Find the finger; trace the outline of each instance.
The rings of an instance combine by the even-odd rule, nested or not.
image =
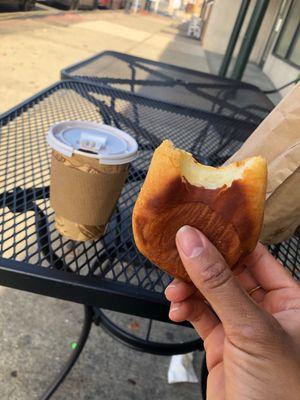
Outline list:
[[[246,267],[247,266],[243,263],[238,262],[238,263],[231,268],[232,271],[234,275],[237,275],[241,273]]]
[[[193,325],[200,337],[204,340],[220,322],[216,316],[209,307],[196,293],[183,302],[177,302],[171,303],[169,317],[172,321],[176,322],[189,321]]]
[[[224,400],[225,398],[225,384],[224,371],[224,367],[223,363],[220,363],[210,370],[208,375],[207,382],[207,399],[220,400]]]
[[[258,243],[258,244],[254,251],[248,256],[243,260],[243,262],[251,272],[254,277],[259,284],[267,291],[275,290],[285,288],[294,288],[299,287],[297,283],[286,270],[268,251],[262,244]]]
[[[168,286],[165,291],[165,295],[168,300],[172,302],[180,302],[186,299],[190,296],[197,291],[197,290],[193,284],[184,282],[178,279],[174,279]]]
[[[241,285],[251,298],[258,303],[259,303],[263,300],[266,293],[264,289],[261,288],[257,289],[260,285],[259,284],[248,269],[244,269],[242,272],[237,275],[236,276]],[[252,290],[255,289],[254,291]]]
[[[206,353],[206,359],[208,371],[209,371],[223,360],[223,354],[225,334],[222,324],[219,324],[207,337],[204,342],[204,346]]]
[[[178,231],[176,237],[176,243],[182,261],[187,272],[194,284],[205,297],[208,301],[222,322],[226,333],[231,340],[243,339],[252,335],[257,334],[258,325],[263,328],[264,319],[267,319],[266,315],[244,291],[238,281],[233,275],[222,256],[203,234],[194,228],[186,226]]]

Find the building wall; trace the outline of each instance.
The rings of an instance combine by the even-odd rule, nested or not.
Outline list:
[[[274,23],[282,0],[270,0],[266,13],[259,31],[254,47],[250,56],[250,60],[258,64],[260,61],[264,51],[266,44],[268,38],[274,26]],[[255,4],[256,0],[254,1],[252,0],[252,3]],[[251,12],[252,14],[253,8]]]
[[[224,54],[241,4],[241,0],[215,0],[205,35],[203,39],[203,48],[209,51],[215,52],[220,54]],[[250,61],[257,63],[259,63],[269,35],[273,26],[279,7],[281,0],[270,0],[270,2],[253,49],[250,56]],[[235,49],[234,56],[236,56],[240,47],[242,39],[248,26],[249,21],[256,3],[256,0],[251,0],[243,26]]]
[[[268,56],[265,64],[263,70],[267,76],[271,79],[275,87],[279,87],[297,78],[300,72],[300,70],[294,67],[280,59],[276,57],[271,52]],[[291,86],[287,88],[280,91],[280,94],[283,96],[287,94],[291,90]]]
[[[273,43],[271,45],[270,50],[263,68],[264,73],[271,79],[275,87],[279,87],[297,78],[300,73],[300,69],[291,65],[287,62],[273,55],[273,50],[275,46],[278,39],[280,33],[280,29],[275,35],[273,39]],[[285,89],[281,90],[280,93],[283,96],[287,94],[291,90],[292,86],[290,86]]]
[[[228,43],[229,36],[231,32],[239,7],[239,0],[215,0],[211,12],[210,17],[207,24],[207,28],[203,40],[202,45],[204,49],[214,52],[218,53],[223,54],[225,50]]]

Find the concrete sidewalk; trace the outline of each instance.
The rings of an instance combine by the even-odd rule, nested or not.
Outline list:
[[[1,305],[0,310],[0,398],[4,400],[31,400],[39,398],[70,355],[72,342],[77,340],[81,326],[83,314],[83,310],[80,305],[1,287],[0,292]],[[99,327],[93,326],[90,337],[85,349],[76,365],[53,399],[54,400],[161,400],[201,400],[199,386],[195,384],[179,384],[167,385],[167,374],[170,357],[157,356],[140,353],[126,347],[109,336]],[[139,318],[127,318],[129,326],[133,329],[132,333],[138,334],[143,325]],[[196,370],[199,375],[199,355],[196,357]],[[155,328],[163,336],[166,329]]]
[[[179,22],[169,18],[158,16],[151,16],[129,15],[122,12],[108,12],[94,11],[95,12],[60,13],[38,18],[12,20],[2,20],[0,24],[0,69],[1,73],[0,96],[0,112],[3,112],[52,83],[60,79],[60,69],[96,53],[107,50],[115,50],[204,71],[209,71],[205,53],[201,48],[198,42],[185,37],[178,32],[177,26]]]

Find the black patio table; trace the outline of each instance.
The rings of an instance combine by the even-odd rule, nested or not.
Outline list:
[[[193,153],[196,159],[205,164],[220,165],[238,149],[255,128],[255,124],[190,108],[169,104],[105,86],[96,85],[74,81],[62,81],[48,88],[1,116],[0,125],[0,284],[11,287],[88,305],[86,321],[91,321],[91,306],[94,306],[94,319],[119,339],[140,350],[160,354],[176,354],[202,348],[201,341],[196,339],[167,343],[152,342],[149,338],[153,320],[168,322],[168,304],[164,297],[163,292],[170,279],[168,275],[159,270],[138,252],[133,241],[131,226],[131,214],[134,203],[145,176],[154,149],[165,138],[171,139],[175,145]],[[105,236],[99,240],[82,243],[71,241],[59,235],[54,226],[54,213],[49,204],[49,178],[51,149],[46,144],[46,134],[51,124],[65,120],[88,120],[115,126],[131,134],[139,143],[139,156],[131,165],[130,172]],[[106,309],[151,319],[144,339],[138,338],[115,324],[101,309]],[[300,238],[294,235],[289,241],[272,247],[271,251],[289,268],[295,277],[300,277]],[[88,335],[87,326],[82,334],[80,352]],[[76,360],[75,355],[68,369]]]
[[[274,105],[264,93],[257,87],[247,83],[225,78],[210,74],[126,54],[112,51],[105,51],[83,61],[61,70],[61,79],[69,79],[82,80],[92,83],[106,85],[157,99],[212,112],[258,123],[273,109]]]

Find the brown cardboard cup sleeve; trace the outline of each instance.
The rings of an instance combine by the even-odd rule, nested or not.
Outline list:
[[[121,192],[128,173],[128,164],[124,165],[108,166],[99,164],[96,171],[94,167],[90,172],[85,172],[71,165],[65,165],[62,160],[52,156],[50,197],[51,206],[57,214],[65,218],[78,224],[94,226],[99,225],[106,225],[112,214]]]

